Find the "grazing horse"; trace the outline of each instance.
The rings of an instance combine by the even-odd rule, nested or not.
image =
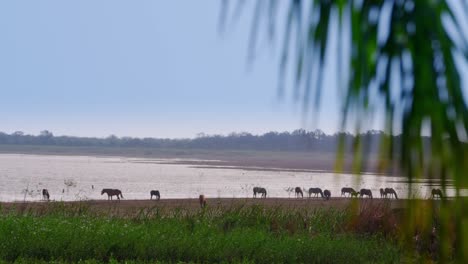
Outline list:
[[[295,190],[296,199],[297,197],[298,199],[300,194],[301,198],[303,198],[303,192],[301,188],[300,187],[296,187]]]
[[[108,200],[112,200],[112,196],[117,196],[117,199],[120,200],[120,198],[123,198],[122,192],[118,189],[102,189],[101,194],[102,196],[105,192],[108,196]]]
[[[199,197],[199,201],[201,208],[205,208],[207,204],[207,203],[206,199],[204,195],[200,195]]]
[[[432,198],[435,199],[437,195],[441,200],[443,197],[443,195],[441,190],[439,189],[432,189],[431,194]]]
[[[267,194],[267,192],[265,188],[259,187],[254,187],[253,190],[253,197],[256,198],[257,193],[262,195],[261,196],[262,198],[266,198]]]
[[[352,193],[355,192],[356,192],[353,188],[347,187],[343,187],[341,190],[341,196],[343,196],[344,194],[345,198],[347,193],[351,195],[349,196],[352,196]]]
[[[322,190],[319,188],[310,188],[309,191],[309,199],[313,193],[315,198],[316,197],[317,197],[319,193],[323,199],[324,196]]]
[[[160,200],[160,194],[159,190],[151,190],[150,193],[150,200],[152,200],[152,197],[155,196],[157,200]]]
[[[373,192],[369,189],[364,189],[364,188],[360,190],[360,197],[363,198],[365,196],[367,196],[371,198],[371,199],[373,198],[372,193]]]
[[[382,188],[380,188],[380,198],[386,198],[386,193],[384,189]]]
[[[324,190],[323,193],[325,197],[326,200],[329,200],[331,196],[331,194],[330,190]]]
[[[385,188],[384,192],[385,198],[386,196],[386,199],[389,194],[389,198],[395,197],[393,198],[398,199],[398,197],[396,191],[392,188]]]
[[[357,198],[360,194],[360,192],[353,191],[352,193],[351,191],[351,197],[353,198]]]
[[[50,199],[50,195],[47,189],[43,189],[42,192],[43,201],[44,200],[49,201]]]

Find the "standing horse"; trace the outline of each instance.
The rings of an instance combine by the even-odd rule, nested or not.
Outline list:
[[[443,197],[443,195],[441,190],[439,189],[432,189],[431,194],[432,198],[435,199],[437,195],[441,200]]]
[[[262,187],[254,187],[253,192],[254,190],[254,194],[253,198],[256,198],[257,197],[257,193],[260,193],[260,189],[262,189]]]
[[[367,196],[371,198],[371,199],[373,198],[372,193],[373,192],[369,189],[364,189],[364,188],[360,190],[360,197],[363,198],[365,196]]]
[[[330,190],[324,190],[323,193],[325,197],[326,200],[329,200],[331,196],[331,194]]]
[[[324,196],[322,190],[319,188],[310,188],[308,192],[309,192],[309,199],[313,193],[315,198],[316,197],[317,197],[319,193],[323,199]]]
[[[112,200],[112,196],[117,196],[117,199],[120,200],[120,198],[123,198],[122,192],[118,189],[102,189],[101,194],[102,196],[105,192],[108,196],[108,200]]]
[[[386,198],[387,198],[388,194],[390,198],[395,197],[393,198],[398,199],[398,197],[396,191],[392,188],[385,188],[384,193]]]
[[[50,195],[47,189],[42,189],[42,194],[43,200],[49,201],[50,199]]]
[[[347,187],[343,187],[341,190],[341,196],[343,196],[343,194],[346,198],[346,194],[350,194],[348,195],[352,196],[352,193],[355,192],[356,192],[353,188]]]
[[[207,204],[207,203],[206,199],[204,195],[200,195],[199,197],[199,201],[201,208],[205,208]]]
[[[159,190],[151,190],[150,193],[150,200],[152,200],[152,197],[155,196],[157,200],[160,200],[160,194]]]
[[[267,192],[265,188],[259,187],[254,187],[253,190],[253,197],[256,198],[257,193],[262,195],[261,196],[262,198],[266,198],[267,194]]]
[[[301,188],[300,187],[296,187],[295,190],[296,199],[297,197],[298,199],[300,194],[301,198],[303,198],[303,192]]]
[[[380,190],[380,198],[386,198],[386,193],[384,189],[382,188],[380,188],[379,192]]]
[[[352,191],[351,194],[351,198],[357,198],[360,194],[360,192]]]

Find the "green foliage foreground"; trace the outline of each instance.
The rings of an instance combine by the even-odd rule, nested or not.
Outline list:
[[[6,213],[0,216],[0,261],[16,261],[20,263],[47,261],[92,263],[113,261],[148,262],[197,262],[282,263],[393,263],[401,261],[401,249],[390,236],[379,233],[365,234],[351,231],[347,228],[352,221],[351,215],[348,211],[318,210],[308,212],[279,209],[267,209],[256,206],[223,210],[215,209],[208,209],[198,212],[174,210],[169,214],[152,209],[133,216],[105,216],[77,210],[72,212],[68,209],[37,213]]]
[[[463,79],[468,61],[468,39],[467,34],[468,0],[451,1],[447,0],[358,0],[259,1],[224,1],[220,13],[220,27],[231,24],[230,17],[237,20],[249,2],[252,12],[252,27],[249,46],[249,58],[254,60],[258,40],[265,34],[270,45],[278,41],[284,43],[279,56],[279,95],[286,96],[287,82],[292,81],[291,94],[296,101],[302,100],[304,114],[320,114],[323,92],[335,86],[342,99],[340,107],[341,130],[354,129],[357,134],[374,122],[383,127],[386,135],[399,135],[398,140],[391,136],[383,138],[380,143],[379,166],[382,171],[398,164],[411,185],[414,180],[428,178],[441,182],[444,193],[450,178],[457,193],[452,204],[443,203],[441,207],[442,221],[439,229],[442,234],[465,232],[468,219],[467,209],[459,193],[468,187],[468,146],[468,109],[466,97],[467,83]],[[468,263],[468,234],[456,241],[455,253],[444,247],[452,243],[449,236],[443,235],[437,249],[443,255],[443,259],[451,259],[453,254],[459,263]],[[369,155],[361,137],[357,136],[353,141],[354,150],[353,167],[355,172],[360,172],[366,165]],[[346,140],[343,136],[338,149],[336,169],[341,170],[345,160],[344,153]],[[325,77],[329,72],[337,80],[335,85]],[[277,39],[277,28],[284,28],[284,33]],[[429,144],[424,141],[424,135],[430,135]],[[432,222],[432,216],[428,213],[425,221]],[[408,219],[407,223],[419,223],[414,219]],[[408,232],[407,241],[412,238],[413,232]],[[385,115],[378,114],[382,109]],[[455,216],[449,221],[451,215]]]

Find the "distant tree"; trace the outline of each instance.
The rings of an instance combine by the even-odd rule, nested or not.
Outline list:
[[[107,145],[114,146],[118,145],[119,141],[119,138],[118,137],[114,135],[112,135],[108,136],[105,140],[105,144]]]
[[[247,132],[231,133],[226,136],[220,135],[210,135],[206,134],[202,137],[198,137],[191,139],[173,139],[145,138],[119,137],[112,135],[106,138],[93,138],[66,136],[54,136],[51,132],[44,130],[37,136],[20,133],[10,135],[0,132],[0,144],[35,145],[80,146],[124,147],[143,147],[160,148],[191,149],[244,150],[287,151],[298,151],[305,152],[309,151],[334,152],[337,150],[339,140],[344,134],[350,143],[353,140],[358,136],[344,133],[332,135],[327,135],[320,130],[310,131],[300,129],[292,132],[269,132],[262,135],[254,135]],[[371,149],[370,153],[377,154],[376,144],[383,137],[388,135],[374,131],[362,133],[360,136],[364,138],[363,145],[374,145]],[[352,145],[348,143],[344,148],[348,154],[352,149]]]
[[[202,132],[201,133],[197,133],[196,137],[198,138],[202,138],[206,136],[206,134]]]
[[[20,131],[15,131],[12,135],[15,137],[19,137],[24,136],[24,132]]]
[[[53,133],[47,130],[44,130],[40,132],[40,137],[49,138],[53,137]]]
[[[54,139],[54,138],[53,134],[49,131],[48,130],[44,130],[40,132],[39,139],[41,143],[45,144],[49,143],[53,143]]]

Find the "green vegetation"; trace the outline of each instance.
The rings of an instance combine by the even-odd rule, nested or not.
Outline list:
[[[118,216],[106,213],[94,213],[85,207],[67,208],[58,206],[47,210],[23,212],[19,210],[3,213],[0,217],[0,261],[27,263],[43,261],[95,263],[113,261],[160,262],[186,262],[205,263],[210,262],[269,263],[391,263],[401,262],[402,250],[399,246],[394,233],[386,232],[385,225],[379,224],[379,231],[360,227],[373,227],[372,223],[356,224],[357,216],[350,211],[322,210],[301,211],[293,209],[268,209],[256,206],[240,207],[227,209],[210,208],[200,211],[177,209],[165,211],[156,208],[145,210],[133,215]]]

